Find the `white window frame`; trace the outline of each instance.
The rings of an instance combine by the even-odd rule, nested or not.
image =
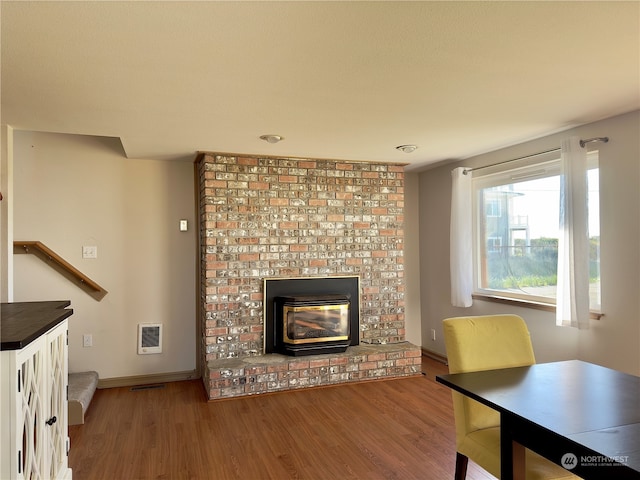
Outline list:
[[[560,165],[559,152],[553,152],[538,156],[534,159],[498,165],[473,172],[472,186],[473,222],[473,294],[485,297],[504,298],[527,302],[555,305],[557,300],[552,297],[535,295],[480,287],[481,274],[481,255],[482,249],[486,249],[485,239],[481,238],[479,229],[480,219],[484,214],[478,193],[482,189],[501,185],[517,183],[538,178],[560,175]],[[599,168],[598,159],[598,151],[592,151],[587,154],[588,169]],[[601,305],[589,305],[592,310],[599,311]]]

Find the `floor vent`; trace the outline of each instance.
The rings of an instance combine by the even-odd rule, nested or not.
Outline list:
[[[165,387],[165,384],[153,384],[151,385],[144,385],[131,387],[130,391],[138,391],[156,389],[161,389]]]

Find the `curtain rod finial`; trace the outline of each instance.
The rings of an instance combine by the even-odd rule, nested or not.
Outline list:
[[[580,140],[579,145],[583,148],[584,148],[586,144],[596,142],[608,143],[609,139],[608,137],[595,137],[597,138],[593,138],[585,140]]]

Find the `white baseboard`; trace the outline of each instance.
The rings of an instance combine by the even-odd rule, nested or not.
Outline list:
[[[431,351],[422,347],[421,350],[423,355],[432,359],[440,362],[446,365],[448,365],[448,361],[447,357],[439,353]]]

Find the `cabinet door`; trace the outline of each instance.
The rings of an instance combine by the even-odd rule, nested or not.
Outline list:
[[[44,427],[47,444],[46,450],[48,471],[47,478],[55,479],[62,475],[66,474],[67,462],[67,416],[68,412],[67,405],[68,366],[67,359],[68,350],[67,339],[67,322],[64,322],[46,334],[48,363],[47,374],[47,407],[45,411]]]
[[[47,365],[45,339],[40,337],[16,354],[17,377],[15,427],[13,438],[15,442],[13,451],[17,454],[17,467],[14,471],[19,478],[35,479],[46,478],[46,458],[42,440],[46,437],[43,418],[47,409],[46,384],[45,380]]]

